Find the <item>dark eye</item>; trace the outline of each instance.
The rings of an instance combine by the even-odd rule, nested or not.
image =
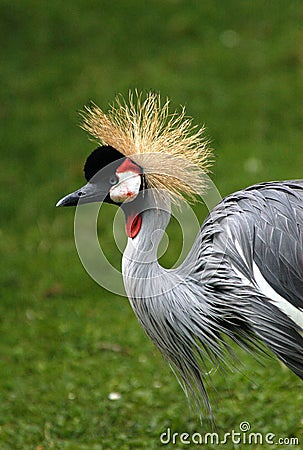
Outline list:
[[[117,176],[116,175],[112,175],[109,179],[109,183],[110,185],[114,185],[117,184],[118,180]]]

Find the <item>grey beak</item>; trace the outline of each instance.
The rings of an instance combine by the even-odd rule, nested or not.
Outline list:
[[[56,207],[67,206],[75,206],[77,205],[79,200],[82,195],[82,193],[81,189],[67,195],[61,199],[57,202]]]
[[[105,195],[100,192],[98,188],[97,184],[91,183],[87,183],[86,185],[72,193],[68,194],[57,202],[56,207],[69,206],[76,206],[81,199],[81,204],[94,202],[99,201],[104,201]]]

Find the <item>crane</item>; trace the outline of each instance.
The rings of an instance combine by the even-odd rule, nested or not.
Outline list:
[[[163,269],[157,259],[157,249],[170,218],[170,205],[182,198],[192,201],[200,190],[206,188],[204,174],[209,171],[212,156],[203,129],[193,125],[185,110],[170,112],[168,99],[163,104],[159,94],[149,92],[144,95],[137,92],[130,94],[127,101],[119,95],[106,113],[94,103],[84,109],[82,126],[98,143],[98,147],[86,158],[84,173],[87,183],[81,188],[61,199],[56,206],[72,206],[92,202],[107,202],[120,206],[125,215],[128,240],[122,261],[122,272],[125,289],[131,305],[142,327],[167,361],[177,376],[188,398],[192,399],[198,408],[203,404],[212,416],[207,386],[208,374],[205,369],[209,361],[215,366],[228,364],[233,357],[230,340],[249,351],[263,352],[264,345],[299,377],[303,379],[303,180],[260,183],[229,195],[213,208],[204,221],[192,247],[182,264],[174,269]]]

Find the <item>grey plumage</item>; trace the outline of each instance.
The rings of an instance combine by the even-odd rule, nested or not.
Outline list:
[[[202,370],[206,359],[211,360],[214,365],[227,360],[231,352],[225,335],[247,349],[258,346],[258,340],[262,341],[295,373],[303,379],[303,341],[301,325],[292,319],[292,313],[286,312],[284,306],[290,303],[302,319],[303,311],[303,181],[290,181],[259,184],[226,197],[206,218],[191,250],[183,264],[175,270],[167,270],[158,265],[156,251],[162,234],[169,220],[169,207],[164,204],[160,208],[155,205],[149,195],[149,205],[142,214],[143,219],[141,231],[135,239],[129,239],[123,259],[123,275],[127,294],[140,323],[179,377],[186,393],[193,398],[197,405],[202,400],[211,414],[211,409],[205,386],[209,379]],[[260,283],[260,273],[268,285],[278,294],[278,300],[266,295]]]

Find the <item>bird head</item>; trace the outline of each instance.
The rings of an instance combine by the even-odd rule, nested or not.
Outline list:
[[[123,207],[126,217],[126,232],[129,237],[135,237],[140,230],[141,220],[141,215],[136,211],[139,211],[139,194],[143,191],[144,185],[144,180],[143,169],[131,159],[126,157],[111,146],[101,146],[94,150],[88,157],[84,166],[84,173],[87,183],[82,187],[64,197],[58,202],[56,206],[74,206],[81,204],[96,202],[104,202],[118,205]],[[134,205],[130,207],[129,203],[133,201],[137,199]]]
[[[128,102],[121,97],[117,97],[115,102],[106,114],[94,103],[81,114],[83,118],[82,127],[101,145],[87,157],[83,172],[88,183],[80,189],[66,196],[58,202],[56,206],[74,206],[78,204],[104,201],[122,206],[126,216],[126,231],[129,237],[135,237],[140,229],[142,219],[138,205],[143,200],[145,188],[152,190],[155,195],[165,192],[174,203],[181,197],[193,198],[195,194],[200,194],[205,187],[205,179],[200,175],[207,173],[210,163],[210,152],[203,134],[204,129],[192,125],[192,120],[186,116],[184,107],[178,112],[169,113],[169,100],[162,105],[160,95],[152,92],[147,93],[145,97],[137,92],[129,94]]]

